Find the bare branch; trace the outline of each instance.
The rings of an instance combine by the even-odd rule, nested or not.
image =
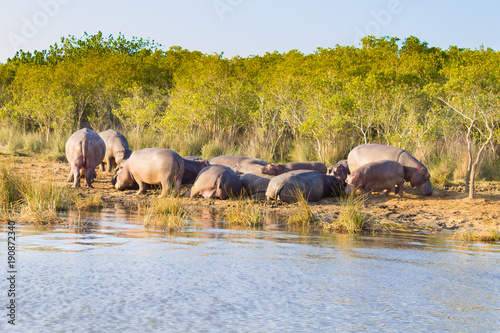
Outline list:
[[[445,104],[450,108],[465,118],[471,121],[471,122],[475,120],[471,118],[466,115],[462,112],[457,109],[442,98],[440,97],[438,97],[436,98]]]

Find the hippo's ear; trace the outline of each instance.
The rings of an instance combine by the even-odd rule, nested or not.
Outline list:
[[[427,177],[428,174],[430,178],[430,176],[425,167],[420,166],[419,165],[416,169],[418,173],[419,173]]]
[[[424,175],[425,179],[428,179],[432,176],[428,173],[427,173]]]

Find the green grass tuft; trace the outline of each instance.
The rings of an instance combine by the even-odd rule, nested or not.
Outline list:
[[[235,200],[233,204],[224,211],[223,216],[227,221],[229,223],[235,225],[240,225],[244,226],[253,227],[259,226],[264,224],[264,214],[250,202],[239,200]]]
[[[145,217],[144,224],[146,228],[152,227],[157,228],[163,231],[171,231],[180,229],[186,226],[188,222],[189,213],[182,199],[174,196],[168,196],[161,198],[153,198],[150,203],[146,205],[145,212]]]

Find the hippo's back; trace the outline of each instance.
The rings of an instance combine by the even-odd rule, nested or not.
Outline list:
[[[65,146],[66,157],[70,162],[77,157],[82,156],[88,157],[92,156],[94,160],[95,165],[97,165],[104,159],[106,146],[104,142],[100,136],[95,132],[87,128],[83,128],[73,133],[68,139]]]
[[[270,180],[266,193],[266,198],[278,200],[285,202],[293,202],[297,201],[297,196],[300,192],[308,201],[319,201],[323,195],[323,177],[321,173],[317,171],[305,170],[295,170],[276,176]]]
[[[378,161],[385,160],[399,161],[401,155],[407,151],[397,147],[379,144],[364,144],[356,147],[350,152],[347,159],[347,163],[349,167],[350,171],[354,171],[361,166],[369,163]]]

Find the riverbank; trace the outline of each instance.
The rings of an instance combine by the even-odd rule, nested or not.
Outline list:
[[[477,199],[469,200],[464,190],[464,184],[459,183],[444,187],[435,187],[433,195],[429,197],[420,196],[415,189],[405,185],[404,197],[400,198],[392,194],[386,196],[376,193],[367,199],[362,210],[369,222],[369,231],[405,230],[435,233],[445,231],[456,233],[461,231],[482,232],[500,231],[500,182],[490,182],[478,181],[477,186]],[[70,188],[71,184],[66,182],[69,171],[69,164],[65,162],[50,161],[35,155],[18,155],[0,154],[0,164],[8,165],[33,182],[51,181]],[[153,197],[158,195],[159,191],[148,191],[146,195],[136,196],[135,190],[123,191],[116,191],[111,184],[111,175],[98,170],[94,188],[70,189],[78,192],[81,197],[99,197],[104,205],[111,206],[118,203],[131,204],[148,200]],[[309,208],[318,220],[325,222],[334,220],[339,216],[340,208],[339,200],[335,198],[325,198],[316,203],[309,203]],[[257,202],[252,204],[264,214],[283,217],[283,221],[289,216],[296,214],[299,208],[297,204],[284,204],[273,202]],[[199,198],[194,199],[183,198],[185,205],[194,211],[206,209],[217,209],[224,210],[233,205],[234,200],[214,200]]]

